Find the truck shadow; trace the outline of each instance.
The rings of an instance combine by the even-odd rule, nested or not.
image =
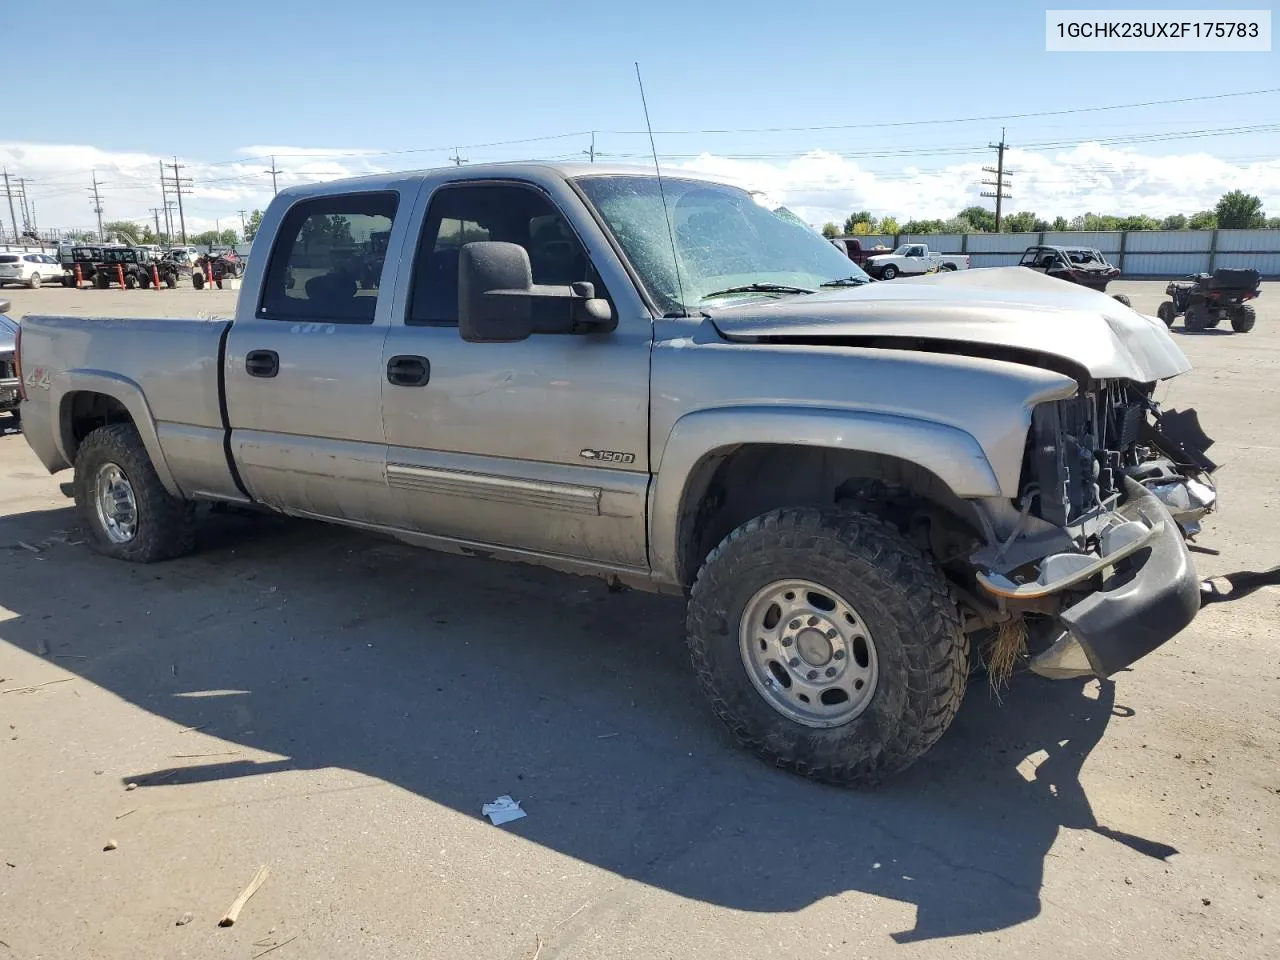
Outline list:
[[[1056,683],[1021,677],[998,705],[979,679],[951,731],[923,762],[883,788],[861,791],[827,788],[770,769],[732,746],[700,696],[683,651],[681,602],[637,593],[609,594],[601,584],[538,570],[417,551],[333,528],[266,518],[217,518],[207,526],[201,555],[146,568],[102,560],[58,532],[73,526],[68,509],[0,519],[0,547],[15,544],[0,603],[18,615],[0,626],[4,641],[31,652],[47,647],[56,664],[172,723],[287,758],[265,764],[239,760],[154,768],[143,761],[122,775],[144,790],[293,769],[347,768],[396,784],[425,799],[477,817],[481,803],[508,792],[521,801],[530,816],[505,828],[549,849],[672,893],[739,910],[785,913],[851,890],[916,905],[915,926],[894,936],[908,942],[1007,928],[1039,915],[1044,858],[1063,829],[1096,831],[1151,857],[1168,857],[1175,849],[1097,823],[1078,775],[1113,716],[1124,716],[1111,684]]]

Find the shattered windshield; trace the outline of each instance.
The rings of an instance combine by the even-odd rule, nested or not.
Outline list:
[[[1080,265],[1106,265],[1106,261],[1102,254],[1098,250],[1090,248],[1072,248],[1067,250],[1068,255],[1072,263]]]
[[[844,281],[855,283],[869,278],[834,246],[792,216],[780,215],[757,203],[746,191],[725,185],[689,180],[662,178],[671,229],[667,224],[657,177],[636,176],[585,177],[576,182],[596,208],[662,312],[681,314],[737,297],[797,295]]]

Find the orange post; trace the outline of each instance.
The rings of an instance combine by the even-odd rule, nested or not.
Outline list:
[[[75,262],[74,267],[75,284],[77,289],[83,289],[83,276],[80,264]]]
[[[117,275],[117,279],[121,289],[125,289],[124,274],[122,264],[117,264],[116,269]]]
[[[152,279],[153,287],[158,293],[160,289],[160,279],[157,266],[153,262],[152,271]]]

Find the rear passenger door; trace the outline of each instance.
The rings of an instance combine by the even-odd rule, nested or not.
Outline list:
[[[651,318],[582,202],[565,186],[561,196],[532,183],[487,181],[446,184],[431,194],[412,263],[409,289],[397,292],[397,305],[384,350],[383,414],[388,443],[388,480],[406,528],[437,536],[635,568],[646,565],[645,500],[648,482],[647,431]],[[516,243],[528,250],[534,283],[560,285],[587,280],[611,303],[619,324],[611,333],[534,336],[516,343],[466,343],[458,331],[458,256],[463,244],[486,240]]]
[[[258,302],[249,310],[241,309],[227,341],[224,368],[232,453],[245,487],[255,499],[290,513],[381,525],[393,519],[385,479],[385,443],[381,417],[382,349],[391,310],[374,235],[390,232],[397,249],[417,185],[416,181],[404,188],[332,194],[300,200],[284,213],[262,274]]]

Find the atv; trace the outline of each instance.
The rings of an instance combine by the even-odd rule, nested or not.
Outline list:
[[[63,256],[61,262],[65,272],[60,280],[64,287],[74,286],[76,282],[75,273],[75,267],[79,264],[81,271],[81,280],[86,281],[92,281],[95,273],[95,265],[103,260],[103,247],[92,245],[78,245],[70,248]]]
[[[1121,271],[1106,260],[1105,255],[1095,248],[1079,247],[1061,247],[1040,245],[1026,248],[1019,264],[1039,272],[1101,292],[1105,292],[1107,284],[1121,275]],[[1127,306],[1131,306],[1130,298],[1123,294],[1112,294],[1113,298]]]
[[[215,283],[220,289],[224,279],[232,279],[242,277],[246,261],[236,255],[235,250],[229,250],[217,256],[211,252],[198,257],[192,271],[192,284],[195,289],[202,289],[206,283]]]
[[[1157,316],[1170,328],[1177,316],[1184,315],[1184,330],[1196,332],[1217,327],[1224,317],[1229,318],[1232,330],[1237,333],[1246,333],[1253,329],[1256,319],[1254,307],[1246,302],[1260,296],[1260,272],[1254,269],[1242,268],[1218,268],[1212,273],[1201,273],[1192,275],[1183,280],[1169,282],[1165,292],[1171,299],[1159,304]]]

